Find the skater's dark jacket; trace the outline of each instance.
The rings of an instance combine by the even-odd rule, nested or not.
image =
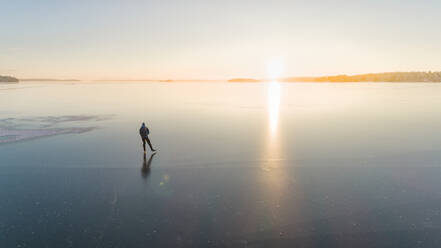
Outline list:
[[[139,131],[139,132],[142,138],[143,137],[147,137],[149,133],[149,129],[145,126],[142,126]]]

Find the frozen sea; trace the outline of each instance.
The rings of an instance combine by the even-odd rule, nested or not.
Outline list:
[[[429,83],[280,83],[276,82],[243,84],[203,82],[26,82],[0,85],[0,247],[441,247],[441,84]],[[152,143],[159,151],[154,155],[149,151],[144,157],[138,132],[141,122],[147,122]]]

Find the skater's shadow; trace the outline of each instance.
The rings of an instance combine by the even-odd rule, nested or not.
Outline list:
[[[156,153],[152,153],[149,158],[147,162],[146,158],[146,154],[143,155],[143,161],[142,165],[141,172],[143,178],[146,179],[149,177],[150,173],[151,165],[153,157],[157,154]]]

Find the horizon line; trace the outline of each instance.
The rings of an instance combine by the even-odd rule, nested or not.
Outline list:
[[[366,73],[344,74],[332,74],[317,76],[291,76],[279,77],[275,79],[243,76],[232,77],[224,79],[174,79],[170,78],[162,79],[126,79],[122,78],[118,79],[113,78],[111,79],[95,79],[73,78],[69,78],[43,77],[36,77],[16,78],[22,81],[92,81],[96,82],[111,81],[128,81],[139,82],[143,81],[150,82],[166,82],[179,81],[183,82],[188,81],[217,81],[219,82],[232,80],[237,79],[245,79],[261,81],[275,81],[288,79],[293,78],[320,78],[324,77],[347,76],[355,76],[375,74],[398,73],[432,73],[441,72],[441,70],[437,71],[428,70],[426,71],[394,71],[372,72]]]

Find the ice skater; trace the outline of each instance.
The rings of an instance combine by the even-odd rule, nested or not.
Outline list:
[[[142,140],[144,153],[146,153],[146,149],[145,146],[146,142],[147,142],[152,152],[153,152],[157,151],[153,148],[151,143],[148,137],[149,133],[149,129],[146,127],[145,123],[142,123],[142,125],[139,131],[140,135]]]

